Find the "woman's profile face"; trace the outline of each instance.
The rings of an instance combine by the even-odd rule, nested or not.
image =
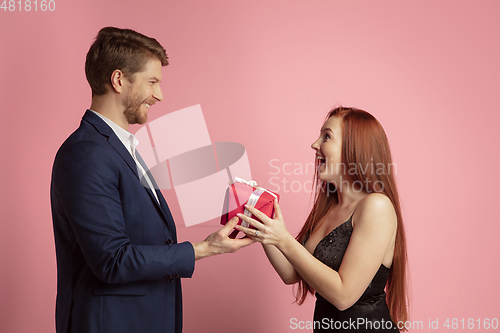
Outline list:
[[[319,160],[320,164],[317,171],[318,173],[318,178],[324,181],[337,182],[342,181],[341,177],[344,173],[345,169],[341,163],[342,141],[342,118],[334,116],[326,120],[321,129],[319,138],[310,147],[316,151],[316,158]]]

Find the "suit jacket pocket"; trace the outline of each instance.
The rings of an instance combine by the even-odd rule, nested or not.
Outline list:
[[[147,291],[147,282],[141,282],[143,281],[126,283],[116,284],[107,284],[98,279],[95,278],[93,288],[93,295],[126,295],[145,296]]]

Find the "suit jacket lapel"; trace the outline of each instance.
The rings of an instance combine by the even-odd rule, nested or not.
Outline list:
[[[176,236],[176,231],[175,224],[167,203],[162,194],[152,174],[146,164],[137,150],[136,151],[136,157],[138,161],[146,172],[153,185],[155,191],[158,198],[158,202],[156,199],[150,188],[146,185],[148,192],[152,198],[153,201],[158,205],[159,200],[159,206],[158,206],[161,210],[167,222],[167,226],[171,229],[173,237],[175,242],[177,241]]]
[[[151,173],[138,152],[136,150],[136,156],[139,162],[148,175],[152,182],[160,203],[156,199],[152,191],[148,186],[146,181],[142,182],[140,177],[138,168],[134,159],[114,132],[102,119],[91,111],[87,110],[83,117],[83,120],[88,122],[93,125],[100,134],[105,136],[108,138],[108,142],[124,160],[141,183],[153,202],[162,213],[167,225],[175,236],[175,225],[168,206]]]
[[[159,199],[158,191],[161,195],[161,193],[158,189],[158,186],[154,179],[153,175],[152,174],[142,158],[138,151],[136,149],[135,153],[138,161],[149,178],[157,195],[158,199],[158,201],[157,200],[147,182],[144,178],[145,177],[140,177],[141,181],[143,185],[147,190],[152,199],[157,205],[157,206],[161,208],[161,205],[158,203]]]
[[[82,119],[86,121],[93,125],[100,134],[105,136],[108,138],[108,142],[117,152],[124,160],[137,177],[139,178],[138,173],[137,166],[134,160],[129,152],[113,131],[100,117],[96,115],[88,109]]]

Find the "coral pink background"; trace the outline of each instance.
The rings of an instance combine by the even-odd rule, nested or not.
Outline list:
[[[76,128],[91,99],[83,68],[86,53],[99,28],[109,25],[132,28],[158,39],[166,48],[172,64],[164,69],[163,93],[165,100],[151,109],[150,119],[194,104],[201,104],[212,141],[237,141],[246,147],[254,180],[281,193],[284,216],[291,232],[298,232],[310,208],[310,195],[304,187],[313,175],[300,167],[314,161],[310,144],[315,140],[327,111],[335,105],[357,106],[374,114],[384,126],[392,146],[408,239],[412,298],[412,321],[422,321],[426,332],[430,321],[438,320],[441,331],[446,318],[469,319],[500,318],[497,299],[500,294],[498,256],[500,252],[498,207],[500,203],[499,147],[500,1],[467,1],[344,1],[326,0],[178,1],[56,0],[55,12],[0,11],[0,93],[2,128],[0,246],[0,332],[53,332],[56,285],[56,269],[49,196],[50,171],[55,153],[64,139]],[[184,332],[249,332],[271,333],[292,331],[289,320],[305,321],[312,320],[313,298],[301,306],[293,304],[292,287],[283,285],[266,259],[261,247],[257,244],[233,254],[197,261],[193,278],[184,280]],[[218,227],[209,224],[185,228],[173,198],[169,199],[177,220],[180,240],[199,241]],[[197,133],[185,133],[186,137],[195,138]]]

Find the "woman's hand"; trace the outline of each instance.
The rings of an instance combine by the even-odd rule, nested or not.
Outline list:
[[[293,237],[286,228],[282,214],[277,200],[274,201],[275,217],[273,220],[260,211],[253,207],[245,205],[245,208],[262,221],[262,223],[243,214],[236,215],[241,219],[247,222],[252,226],[256,228],[256,230],[237,225],[235,228],[245,233],[251,239],[267,245],[273,245],[280,249],[287,238]]]

